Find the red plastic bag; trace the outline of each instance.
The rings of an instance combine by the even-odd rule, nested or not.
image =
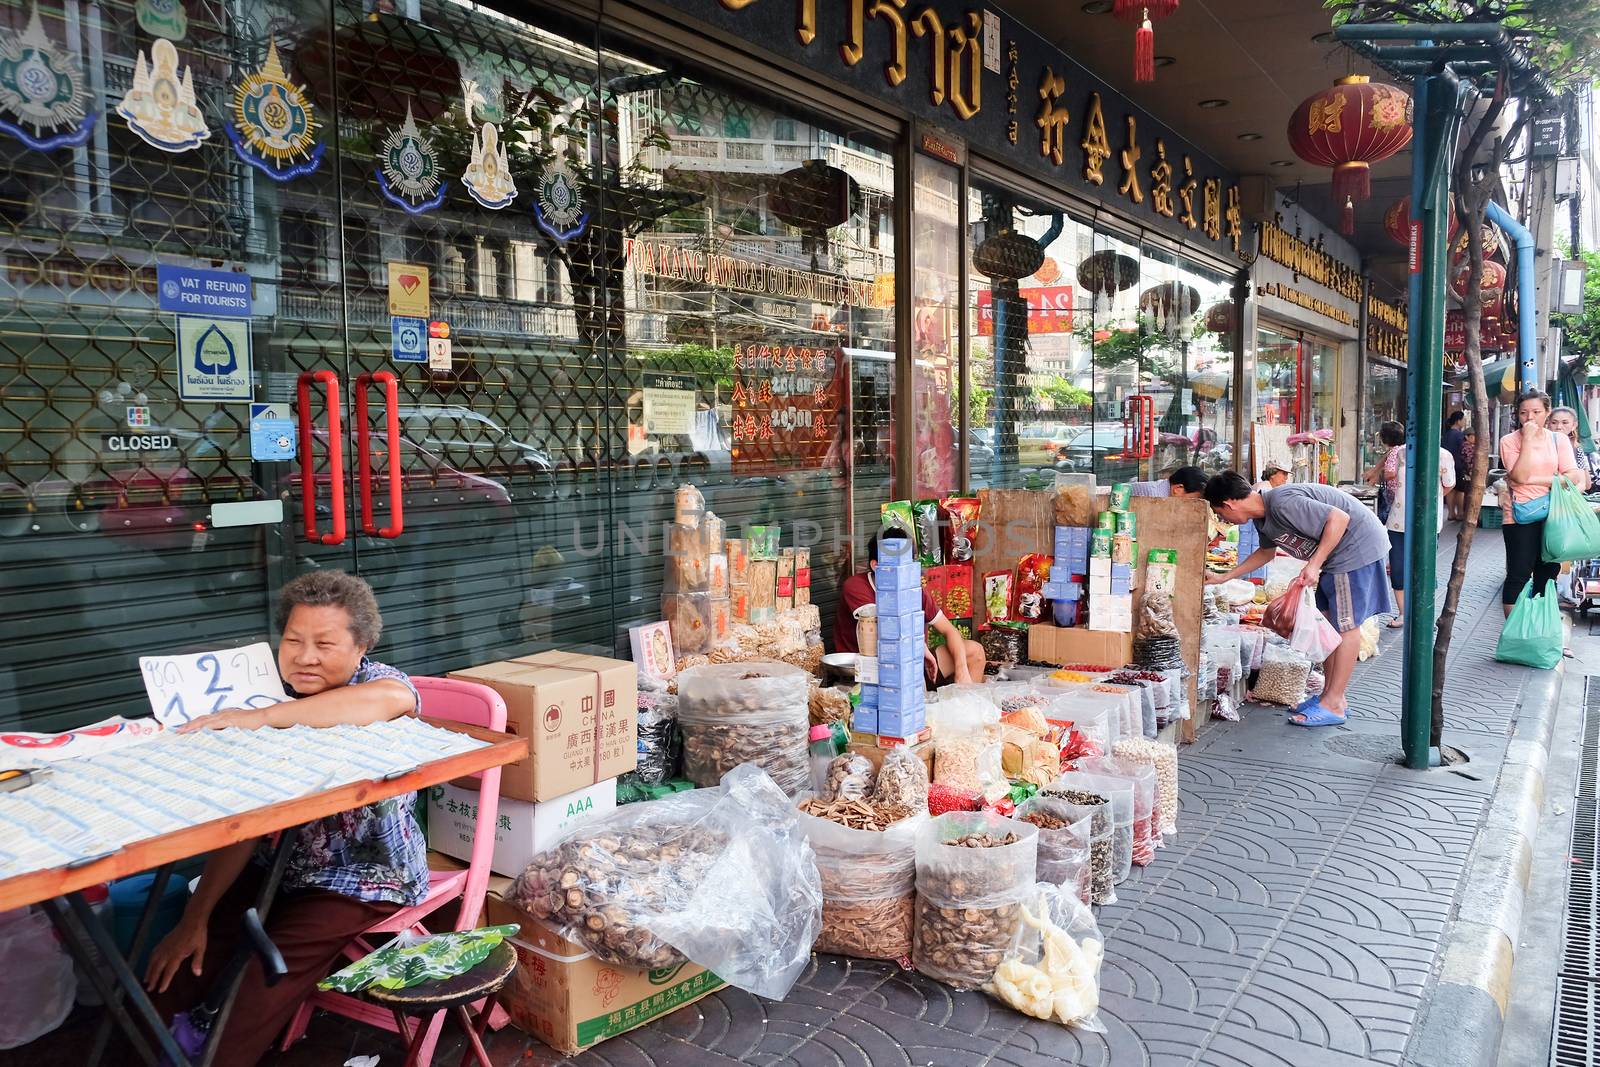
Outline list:
[[[1292,581],[1284,593],[1269,603],[1263,616],[1261,625],[1285,638],[1291,638],[1294,632],[1304,583],[1297,579]]]

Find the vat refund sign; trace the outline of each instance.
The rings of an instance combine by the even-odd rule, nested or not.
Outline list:
[[[250,645],[197,654],[174,656],[142,656],[138,662],[155,717],[165,726],[172,727],[227,708],[259,708],[286,701],[289,697],[280,676],[270,645],[263,641]]]

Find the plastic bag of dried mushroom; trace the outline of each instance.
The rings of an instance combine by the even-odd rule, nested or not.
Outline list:
[[[988,812],[952,812],[931,818],[919,834],[916,849],[916,917],[913,960],[918,972],[960,989],[976,988],[989,981],[1012,941],[1021,920],[1020,903],[1035,885],[1038,835],[1037,827]]]
[[[758,767],[741,766],[728,773],[718,789],[700,789],[624,806],[568,835],[553,848],[536,856],[508,890],[506,900],[555,926],[610,964],[649,969],[679,966],[688,959],[713,971],[732,985],[771,999],[783,999],[807,963],[821,923],[822,889],[812,849],[799,832],[792,801]]]
[[[748,762],[764,769],[783,790],[792,796],[811,785],[807,746],[809,724],[807,675],[802,669],[775,661],[703,665],[680,674],[678,718],[684,744],[684,775],[699,786],[715,786],[726,772]]]
[[[815,951],[875,959],[898,959],[912,955],[915,888],[915,849],[917,834],[927,815],[915,816],[888,824],[884,829],[856,829],[836,821],[836,811],[824,815],[800,814],[800,827],[815,852],[823,893],[822,928],[814,947]],[[856,801],[855,806],[870,807],[865,801]]]

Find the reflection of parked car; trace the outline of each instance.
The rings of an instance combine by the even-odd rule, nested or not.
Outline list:
[[[1139,465],[1137,459],[1123,455],[1126,445],[1126,430],[1121,424],[1099,425],[1091,431],[1077,435],[1072,442],[1056,451],[1056,465],[1058,469],[1082,473],[1093,473],[1101,480],[1129,480],[1137,476]]]
[[[418,407],[401,407],[399,414],[402,430],[407,438],[433,452],[445,463],[460,470],[511,474],[534,472],[547,475],[555,466],[548,452],[539,446],[517,439],[507,429],[485,414],[462,405],[429,405]]]

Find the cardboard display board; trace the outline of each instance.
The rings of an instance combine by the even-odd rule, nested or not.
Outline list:
[[[981,627],[986,621],[985,607],[981,593],[982,576],[989,571],[1015,568],[1019,557],[1029,553],[1053,553],[1055,527],[1054,493],[1045,491],[984,489],[978,492],[981,503],[979,532],[974,545],[974,563],[975,589],[973,612],[974,627]]]
[[[1135,618],[1139,614],[1149,549],[1175,549],[1178,554],[1177,584],[1173,599],[1175,615],[1180,634],[1181,652],[1189,673],[1189,698],[1193,717],[1178,724],[1178,737],[1185,742],[1192,742],[1198,730],[1209,719],[1209,708],[1202,708],[1199,703],[1197,679],[1201,647],[1201,620],[1203,612],[1205,561],[1209,527],[1207,505],[1201,497],[1157,498],[1134,497],[1130,506],[1136,518],[1139,550],[1135,576]]]

